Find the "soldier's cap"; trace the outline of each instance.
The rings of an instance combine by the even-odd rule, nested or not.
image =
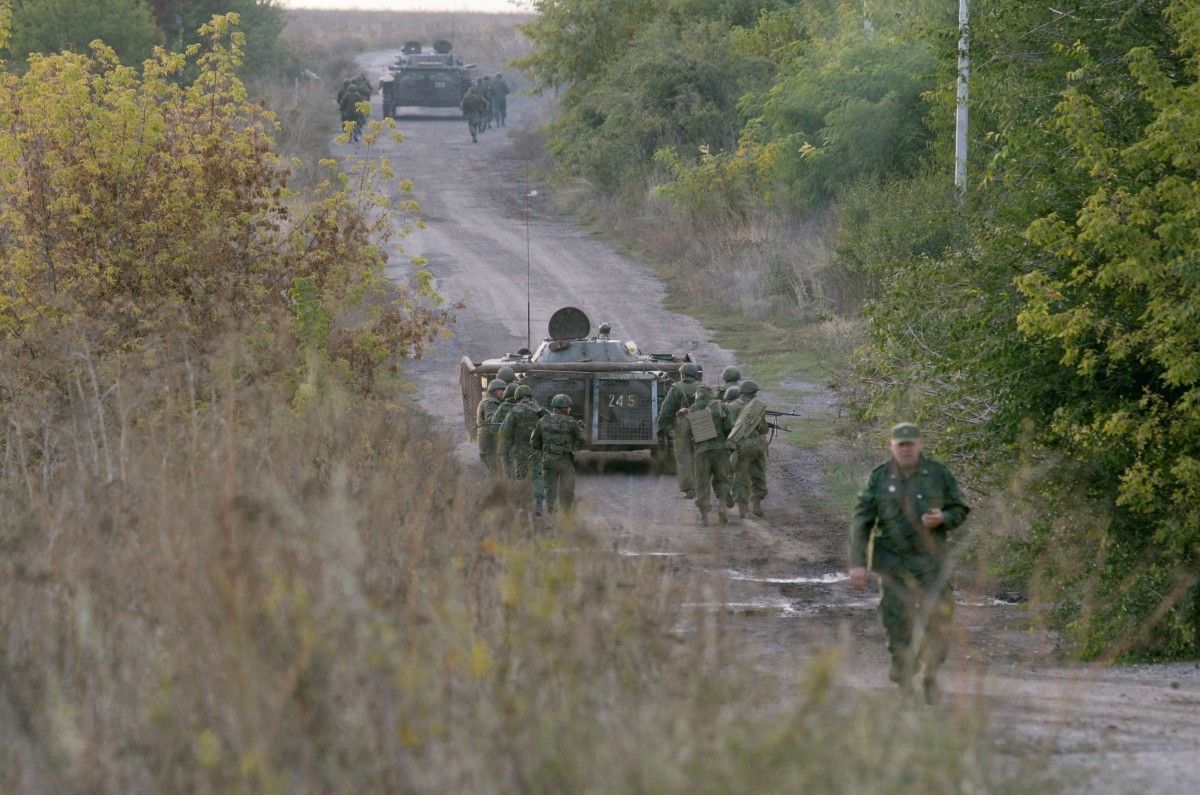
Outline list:
[[[890,434],[891,440],[895,442],[906,443],[916,442],[922,438],[922,434],[920,429],[916,424],[909,422],[902,422],[892,427]]]

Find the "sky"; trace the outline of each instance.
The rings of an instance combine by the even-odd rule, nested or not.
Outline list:
[[[412,10],[445,10],[452,11],[513,12],[521,10],[510,0],[283,0],[283,6],[298,8],[347,8],[352,9],[405,11]]]

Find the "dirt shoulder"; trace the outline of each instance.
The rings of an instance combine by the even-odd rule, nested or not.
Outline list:
[[[423,255],[444,296],[467,301],[452,334],[410,368],[424,406],[461,440],[463,460],[474,460],[474,448],[462,432],[456,365],[464,354],[479,360],[526,345],[527,244],[533,338],[539,338],[552,311],[567,304],[583,307],[596,323],[609,321],[616,335],[635,340],[643,350],[689,352],[704,364],[709,383],[728,364],[740,364],[752,376],[756,365],[717,345],[712,331],[693,317],[669,309],[667,292],[651,268],[548,209],[543,189],[524,178],[508,132],[530,123],[534,100],[514,96],[509,103],[509,128],[489,131],[474,145],[461,118],[401,119],[405,143],[382,145],[400,175],[414,182],[426,225],[401,241],[388,273],[397,280],[409,277],[408,256]],[[780,671],[795,668],[816,651],[835,647],[841,653],[846,681],[861,688],[882,688],[886,682],[882,634],[874,618],[874,596],[850,592],[843,575],[845,516],[831,511],[823,451],[781,439],[772,445],[766,520],[743,520],[708,532],[696,528],[694,507],[677,492],[674,477],[655,475],[642,459],[594,460],[579,480],[579,497],[593,532],[604,535],[620,553],[645,557],[649,564],[704,574],[694,602],[733,614],[745,665]],[[1046,753],[1054,766],[1095,769],[1091,792],[1167,792],[1188,789],[1200,773],[1200,709],[1200,670],[1191,664],[1103,669],[1063,665],[1054,658],[1054,637],[1033,631],[1027,610],[960,587],[956,626],[961,637],[945,683],[956,699],[985,701],[995,707],[997,741],[1025,753]],[[793,376],[807,398],[767,394],[768,401],[795,406],[815,420],[837,411],[835,400],[818,379],[800,371]],[[375,80],[395,52],[363,54],[360,63]],[[352,156],[356,147],[332,145],[335,156]]]

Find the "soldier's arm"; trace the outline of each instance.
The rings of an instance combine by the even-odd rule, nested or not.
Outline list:
[[[484,411],[486,403],[486,398],[478,402],[476,413],[476,426],[482,426],[485,420]]]
[[[943,468],[943,477],[945,481],[945,502],[942,507],[943,519],[943,525],[947,531],[955,529],[964,523],[970,511],[963,494],[955,479],[948,469]]]
[[[541,450],[543,445],[541,422],[539,421],[532,432],[530,439],[530,444],[533,449]]]
[[[873,472],[866,485],[859,495],[851,526],[849,542],[849,560],[851,568],[866,568],[867,549],[871,532],[875,527],[878,517],[875,493],[875,478]]]

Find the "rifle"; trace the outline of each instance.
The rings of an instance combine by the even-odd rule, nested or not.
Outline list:
[[[770,430],[770,436],[768,440],[768,444],[774,441],[776,432],[781,432],[786,433],[791,429],[787,426],[767,419],[767,425]],[[768,418],[787,417],[792,417],[803,418],[807,416],[799,413],[769,409],[765,413]]]

